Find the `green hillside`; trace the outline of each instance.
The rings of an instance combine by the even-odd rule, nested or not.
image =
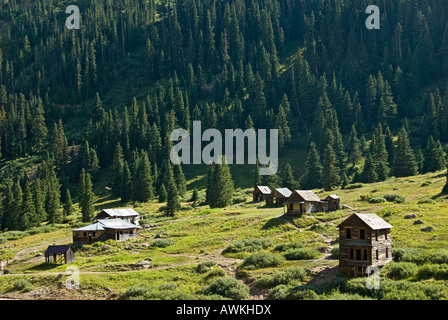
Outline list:
[[[211,209],[185,202],[175,217],[170,218],[159,212],[160,204],[152,202],[134,207],[142,216],[143,229],[137,239],[119,243],[111,241],[76,246],[76,266],[80,268],[81,290],[69,290],[60,285],[68,277],[65,273],[67,266],[44,264],[41,254],[49,244],[71,242],[71,229],[78,225],[79,209],[69,218],[71,222],[35,235],[31,232],[7,232],[2,235],[1,254],[14,259],[7,267],[10,273],[0,277],[0,292],[7,297],[32,297],[40,292],[42,298],[110,299],[127,298],[178,298],[204,299],[208,297],[203,288],[222,276],[238,279],[250,287],[250,296],[254,299],[300,297],[308,296],[318,299],[356,298],[360,292],[355,286],[365,280],[349,279],[337,273],[338,260],[334,256],[338,238],[337,224],[354,212],[376,213],[394,226],[392,230],[393,251],[396,261],[381,270],[381,278],[388,286],[383,295],[391,294],[395,285],[407,286],[410,292],[393,293],[405,300],[418,285],[420,292],[441,289],[436,299],[447,298],[446,274],[447,252],[441,249],[448,245],[448,225],[446,218],[448,199],[439,193],[446,180],[442,172],[407,178],[393,179],[386,182],[366,185],[355,189],[333,191],[342,197],[342,203],[353,208],[334,212],[309,215],[292,219],[283,216],[283,209],[251,203],[251,189],[244,190],[248,201],[222,209]],[[293,244],[302,251],[304,260],[280,260],[278,265],[252,269],[243,265],[244,259],[257,252],[266,252],[277,257],[288,256],[287,249]],[[389,194],[398,194],[405,198],[405,202],[372,204],[361,200],[361,196],[368,194],[379,197]],[[102,196],[95,204],[96,209],[118,206],[107,196]],[[147,270],[138,263],[151,257],[151,265]],[[369,290],[360,294],[365,298],[386,298],[382,296],[375,297]],[[395,277],[394,268],[403,268],[403,276]],[[17,288],[19,280],[28,284],[23,291]],[[434,231],[425,233],[422,228],[432,226]],[[424,221],[424,225],[414,225],[415,219]],[[404,219],[407,214],[416,214],[414,219]],[[246,245],[242,247],[236,243],[245,239]],[[163,230],[161,240],[154,237]],[[318,193],[321,198],[329,193]],[[435,299],[430,294],[424,298]],[[431,274],[430,270],[440,270]]]

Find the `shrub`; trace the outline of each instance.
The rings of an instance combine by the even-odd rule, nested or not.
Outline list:
[[[224,249],[223,253],[228,253],[249,252],[254,252],[269,248],[270,247],[274,244],[272,240],[268,239],[254,239],[246,238],[248,239],[238,240],[232,241],[227,248]]]
[[[386,199],[386,201],[390,202],[399,203],[403,203],[405,202],[405,198],[403,196],[396,194],[387,194],[382,198]]]
[[[373,197],[373,195],[371,194],[362,194],[360,197],[361,201],[365,201],[369,202]]]
[[[293,220],[294,225],[299,228],[305,228],[313,225],[319,222],[317,219],[311,217],[303,216],[302,217],[294,219]]]
[[[417,275],[418,279],[422,280],[423,279],[428,279],[435,278],[439,270],[439,265],[435,264],[425,264],[418,269]]]
[[[320,289],[316,287],[312,286],[303,286],[295,287],[284,285],[280,285],[275,287],[269,291],[269,298],[273,300],[317,300],[319,297],[316,291],[320,291]]]
[[[400,262],[412,262],[418,264],[423,264],[429,260],[429,256],[428,252],[422,249],[412,248],[399,248],[397,249],[393,249],[393,254],[395,261]]]
[[[384,208],[377,213],[384,218],[385,218],[397,215],[402,213],[403,212],[399,209],[395,208]]]
[[[254,269],[270,267],[275,267],[279,265],[285,261],[285,259],[283,256],[276,254],[264,252],[259,252],[261,253],[256,253],[252,254],[247,258],[243,261],[242,267],[244,267],[247,269]]]
[[[346,189],[354,189],[363,188],[364,185],[359,183],[355,184],[351,184],[347,186],[346,185]]]
[[[271,288],[280,285],[300,285],[302,281],[303,281],[307,274],[304,268],[300,267],[293,267],[295,268],[290,268],[283,271],[278,272],[271,276],[266,276],[261,278],[256,281],[256,286],[263,288]]]
[[[224,277],[226,276],[226,272],[223,270],[219,268],[216,268],[207,273],[204,277],[205,280],[209,280],[213,278],[220,277]]]
[[[0,244],[2,244],[7,242],[7,239],[4,237],[0,237]]]
[[[13,286],[14,290],[18,291],[27,292],[28,292],[34,289],[30,281],[23,279],[19,279],[14,281]]]
[[[334,259],[339,259],[339,246],[334,246],[331,250],[331,258]]]
[[[418,273],[418,268],[416,264],[411,262],[397,262],[395,263],[391,263],[388,267],[387,277],[388,277],[394,280],[399,280],[406,279]]]
[[[278,252],[282,252],[292,249],[304,248],[304,244],[299,242],[290,242],[292,243],[288,243],[277,245],[274,249],[274,251]]]
[[[444,264],[448,264],[448,250],[444,249],[440,249],[430,253],[428,258],[431,263]]]
[[[197,265],[196,270],[197,273],[201,273],[202,274],[208,272],[211,268],[212,267],[216,265],[216,262],[211,260],[207,261],[204,261]]]
[[[433,204],[436,202],[432,199],[428,198],[429,199],[423,199],[419,201],[418,200],[418,204]]]
[[[283,254],[287,261],[288,260],[303,260],[314,259],[318,258],[323,255],[317,250],[306,248],[301,248],[297,249],[291,249],[287,251]]]
[[[374,197],[376,198],[372,198],[367,202],[372,203],[382,203],[386,202],[386,199],[381,197]]]
[[[202,292],[207,295],[218,295],[227,298],[235,300],[241,300],[247,298],[249,295],[249,287],[240,281],[233,278],[219,278],[215,280],[208,286],[203,287]]]
[[[422,183],[421,187],[425,187],[430,185],[433,183],[430,181],[424,181],[426,182]]]
[[[155,239],[151,245],[153,247],[159,247],[164,248],[169,246],[174,245],[174,241],[173,241],[169,239]]]

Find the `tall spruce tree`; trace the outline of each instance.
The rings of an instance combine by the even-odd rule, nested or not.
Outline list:
[[[308,156],[306,164],[306,171],[307,169],[306,175],[304,179],[301,183],[301,188],[308,189],[314,189],[322,187],[322,172],[323,168],[321,163],[319,154],[315,143],[311,142],[308,153]]]
[[[395,150],[394,173],[395,177],[404,177],[416,175],[418,173],[418,169],[414,153],[410,145],[410,143],[406,129],[403,127],[400,131],[398,135],[397,146]]]
[[[93,187],[90,174],[83,169],[82,169],[80,177],[80,191],[81,199],[80,204],[81,208],[82,220],[84,222],[90,222],[93,217],[94,213],[94,194],[92,188]]]
[[[331,145],[327,145],[326,149],[323,163],[322,178],[322,183],[325,190],[329,191],[333,189],[340,184],[340,179],[339,171],[337,165],[337,160],[336,155]]]
[[[441,144],[439,140],[436,142],[431,135],[428,141],[426,150],[425,151],[424,158],[423,173],[440,171],[446,168],[446,155]]]
[[[66,193],[64,206],[63,211],[63,216],[66,217],[72,214],[73,210],[73,203],[71,197],[70,190],[68,189],[66,189]]]

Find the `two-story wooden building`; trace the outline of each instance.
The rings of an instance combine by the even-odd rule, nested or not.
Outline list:
[[[353,214],[339,225],[339,262],[340,272],[352,276],[365,276],[367,267],[381,267],[392,261],[392,251],[390,230],[394,227],[375,214]]]

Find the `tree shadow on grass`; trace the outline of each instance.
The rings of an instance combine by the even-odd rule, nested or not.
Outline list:
[[[263,225],[262,230],[268,230],[272,228],[275,228],[279,226],[284,225],[289,223],[287,220],[282,217],[278,218],[273,218],[266,222],[264,226]]]
[[[34,266],[28,269],[30,271],[46,271],[54,269],[60,266],[62,264],[54,263],[50,263],[44,262],[44,263]]]

